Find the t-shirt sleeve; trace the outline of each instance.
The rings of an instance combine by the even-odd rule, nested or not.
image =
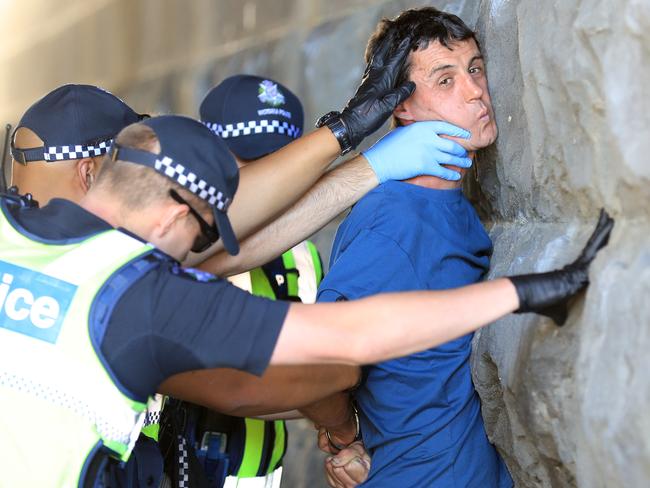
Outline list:
[[[330,270],[323,280],[319,288],[317,301],[322,302],[329,302],[343,300],[351,300],[361,298],[379,293],[412,290],[417,281],[411,260],[405,251],[393,240],[389,237],[370,229],[362,229],[350,243],[341,249],[331,264]]]
[[[206,281],[205,276],[178,268],[162,266],[146,275],[121,298],[112,315],[102,347],[118,377],[128,384],[132,391],[143,392],[156,388],[164,379],[181,372],[198,369],[222,367],[234,368],[260,375],[268,365],[289,306],[287,302],[274,301],[252,295],[235,287],[223,279],[211,277]]]

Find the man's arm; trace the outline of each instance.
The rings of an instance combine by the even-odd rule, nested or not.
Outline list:
[[[308,237],[323,227],[335,217],[353,204],[378,184],[377,177],[363,156],[357,156],[325,174],[304,196],[281,216],[240,243],[240,253],[236,256],[231,256],[224,251],[213,256],[200,265],[200,268],[220,276],[231,276],[262,265]]]
[[[165,380],[159,387],[159,392],[209,408],[229,415],[250,417],[288,411],[309,405],[340,391],[351,388],[358,383],[360,373],[359,368],[341,365],[312,366],[299,367],[293,366],[277,366],[268,368],[262,377],[231,369],[219,369],[199,370],[175,375]]]

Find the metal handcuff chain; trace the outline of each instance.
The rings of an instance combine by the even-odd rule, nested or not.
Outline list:
[[[355,436],[352,442],[347,445],[341,445],[334,442],[332,438],[328,429],[326,427],[325,431],[328,442],[330,446],[338,451],[340,451],[347,447],[351,444],[361,439],[360,432],[360,425],[357,407],[352,402],[351,406],[353,411],[353,416],[355,423]]]

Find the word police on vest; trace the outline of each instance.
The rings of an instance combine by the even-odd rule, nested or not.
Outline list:
[[[51,343],[55,343],[58,337],[63,320],[76,291],[77,286],[41,273],[0,261],[0,327]]]

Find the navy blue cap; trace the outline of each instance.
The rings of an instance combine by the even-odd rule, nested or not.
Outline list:
[[[147,119],[141,122],[153,130],[159,140],[161,151],[157,154],[142,150],[122,147],[115,144],[111,154],[112,158],[147,166],[168,177],[208,203],[212,207],[216,225],[225,248],[230,254],[235,255],[239,250],[238,243],[227,215],[227,210],[235,194],[239,179],[239,171],[235,160],[225,143],[204,125],[198,121],[187,117],[175,115],[166,115]]]
[[[12,155],[16,161],[25,164],[31,161],[57,161],[99,156],[107,152],[116,134],[125,127],[146,117],[137,113],[116,96],[96,86],[86,85],[68,84],[55,89],[36,102],[25,112],[16,129],[23,127],[30,129],[45,143],[43,147],[23,150],[15,148],[12,140]]]
[[[254,160],[281,148],[302,135],[304,119],[302,104],[296,95],[283,85],[271,79],[249,75],[237,75],[228,78],[212,89],[205,97],[200,106],[200,118],[207,126],[223,139],[234,154],[242,160]]]

